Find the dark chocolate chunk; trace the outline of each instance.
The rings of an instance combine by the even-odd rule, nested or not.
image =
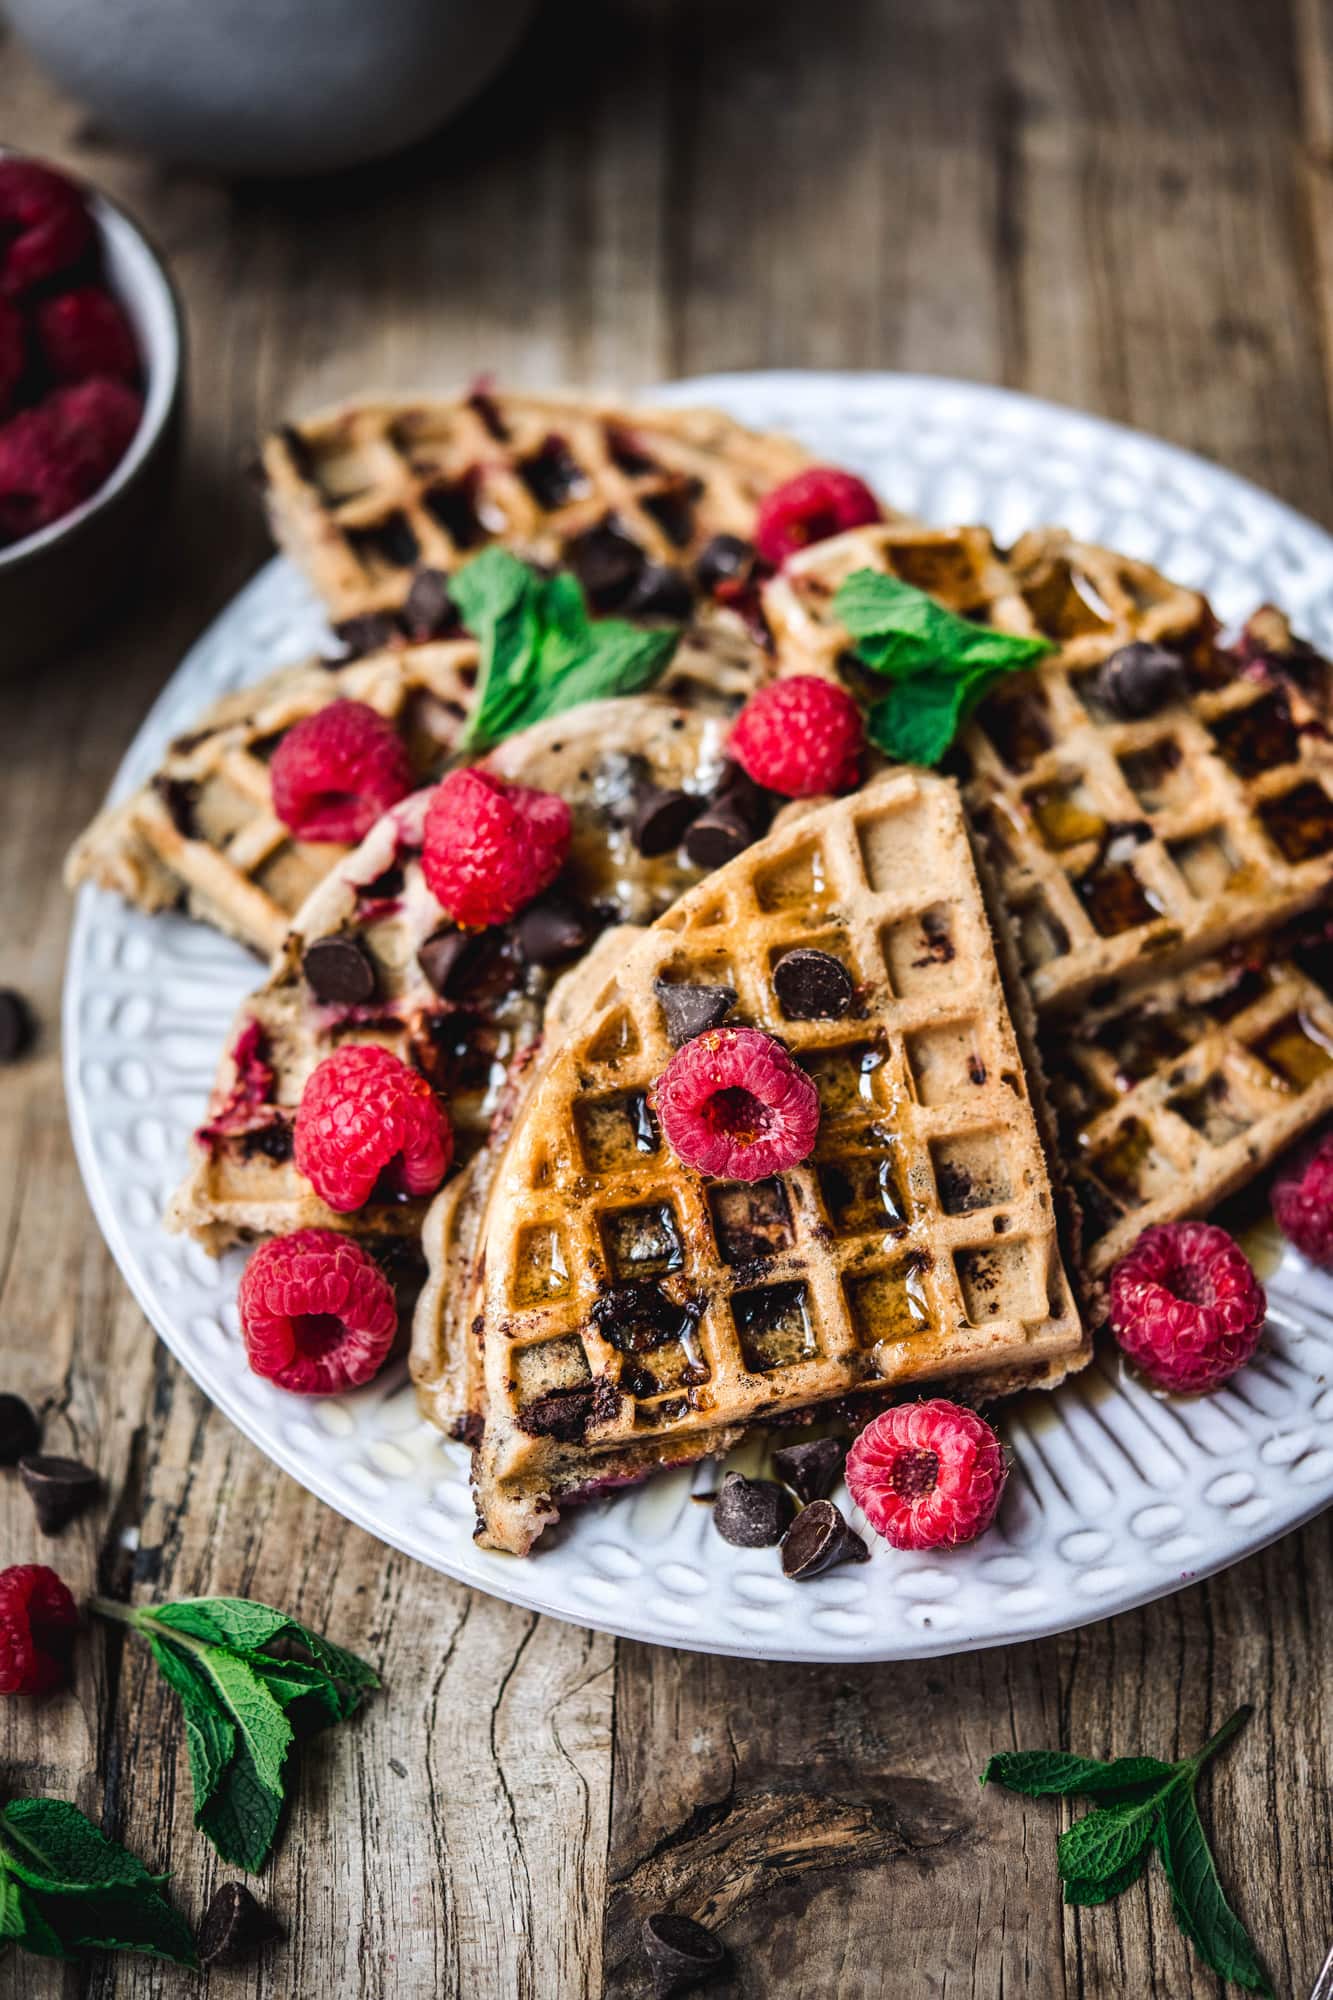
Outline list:
[[[51,1455],[26,1455],[17,1462],[20,1477],[34,1505],[40,1530],[46,1534],[56,1534],[91,1503],[98,1493],[99,1479],[95,1471],[77,1460]]]
[[[625,614],[634,617],[657,617],[682,622],[690,618],[693,608],[693,595],[687,577],[678,569],[669,565],[645,562],[621,608]]]
[[[369,613],[355,616],[335,623],[333,629],[344,648],[344,660],[358,658],[393,645],[401,636],[398,627],[389,615],[380,613]]]
[[[13,1062],[26,1051],[34,1036],[35,1024],[31,1010],[22,995],[12,988],[0,989],[0,1064]]]
[[[41,1431],[38,1418],[26,1401],[16,1395],[5,1393],[0,1395],[0,1466],[13,1466],[18,1460],[36,1451],[40,1443]]]
[[[698,1305],[677,1305],[657,1284],[644,1281],[632,1281],[608,1289],[593,1304],[592,1317],[601,1336],[621,1353],[645,1354],[683,1336],[692,1329],[700,1314]]]
[[[643,1945],[651,1970],[656,2000],[668,2000],[716,1977],[725,1966],[728,1955],[720,1940],[694,1919],[672,1912],[650,1914],[644,1921],[642,1929]]]
[[[547,1436],[565,1443],[582,1442],[593,1413],[594,1391],[590,1383],[549,1390],[518,1411],[517,1420],[519,1429],[530,1436]]]
[[[461,984],[464,964],[468,954],[477,941],[476,936],[455,928],[441,928],[426,938],[418,952],[418,963],[423,974],[434,991],[442,997],[455,997],[450,988],[456,980]]]
[[[620,608],[628,597],[645,562],[643,551],[609,519],[568,543],[566,559],[581,583],[594,609],[601,611]]]
[[[833,955],[817,949],[800,947],[786,951],[773,967],[773,984],[785,1018],[794,1020],[839,1019],[848,1012],[854,995],[854,982],[846,965]]]
[[[589,479],[563,438],[554,433],[547,436],[536,452],[517,462],[516,470],[539,506],[553,511],[589,487]]]
[[[559,964],[581,953],[591,941],[593,926],[587,912],[572,898],[558,890],[551,890],[527,905],[513,922],[514,937],[526,961],[541,966]]]
[[[673,1047],[678,1048],[696,1036],[720,1025],[737,998],[736,990],[726,985],[694,985],[670,982],[659,978],[655,980],[653,990],[662,1008],[667,1033]]]
[[[647,859],[673,852],[679,846],[690,824],[700,812],[704,802],[700,797],[679,789],[662,789],[654,787],[643,795],[637,806],[631,828],[631,836],[638,851]]]
[[[376,966],[362,940],[355,935],[345,934],[318,938],[305,951],[302,962],[303,975],[315,998],[325,1002],[350,1005],[365,1004],[375,997],[378,982]]]
[[[748,581],[754,570],[756,553],[751,543],[731,534],[717,534],[706,543],[696,560],[695,573],[699,586],[711,593],[720,582]]]
[[[860,1536],[850,1527],[837,1507],[827,1497],[813,1501],[801,1510],[781,1542],[781,1556],[783,1573],[796,1581],[812,1578],[845,1561],[862,1562],[869,1560],[869,1550]]]
[[[240,1149],[245,1159],[259,1155],[278,1163],[290,1160],[294,1149],[294,1130],[291,1124],[283,1122],[263,1126],[241,1135]]]
[[[748,1478],[736,1472],[728,1472],[714,1504],[713,1522],[723,1539],[734,1546],[749,1548],[771,1547],[778,1544],[791,1523],[795,1510],[794,1502],[785,1487],[772,1480]]]
[[[1176,654],[1146,642],[1137,641],[1120,648],[1104,662],[1096,677],[1095,696],[1112,714],[1125,719],[1137,719],[1148,716],[1170,702],[1183,699],[1187,691],[1184,663]]]
[[[831,1437],[803,1440],[791,1445],[778,1448],[773,1455],[774,1468],[778,1475],[797,1495],[804,1504],[827,1498],[841,1473],[847,1451],[847,1442]]]
[[[438,637],[457,625],[456,612],[448,593],[447,577],[443,571],[425,567],[416,574],[403,608],[402,619],[409,637],[418,642]]]
[[[198,1957],[203,1964],[236,1962],[251,1955],[281,1933],[273,1917],[259,1904],[246,1886],[237,1882],[227,1882],[218,1887],[205,1912],[197,1936]]]

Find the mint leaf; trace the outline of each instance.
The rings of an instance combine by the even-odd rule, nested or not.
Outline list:
[[[195,1802],[195,1823],[225,1860],[253,1874],[262,1869],[269,1857],[281,1823],[285,1797],[272,1789],[248,1739],[242,1736],[217,1788],[202,1806]],[[283,1715],[275,1702],[276,1714]]]
[[[21,1799],[0,1808],[0,1938],[36,1955],[69,1960],[92,1948],[133,1951],[194,1966],[197,1962],[191,1930],[159,1891],[164,1877],[153,1875],[134,1855],[106,1836],[73,1805],[56,1799]]]
[[[855,572],[842,584],[832,600],[833,613],[857,642],[856,655],[873,670],[899,678],[927,671],[975,672],[978,668],[999,673],[1030,666],[1055,649],[1043,638],[1010,634],[963,619],[925,592],[893,576],[868,569]]]
[[[1225,1898],[1205,1833],[1200,1822],[1191,1781],[1174,1789],[1162,1808],[1156,1842],[1171,1888],[1173,1907],[1180,1928],[1210,1966],[1223,1977],[1251,1991],[1271,1997],[1272,1989],[1250,1938]]]
[[[1097,1882],[1119,1874],[1145,1850],[1155,1833],[1158,1793],[1147,1798],[1099,1807],[1073,1824],[1059,1839],[1057,1850],[1060,1875],[1067,1880]]]
[[[183,1917],[159,1895],[121,1891],[73,1897],[33,1896],[37,1923],[58,1940],[63,1957],[94,1949],[125,1951],[161,1958],[191,1966],[197,1965],[193,1936]],[[25,1948],[34,1948],[25,1939]]]
[[[1139,1879],[1153,1850],[1152,1843],[1149,1839],[1121,1869],[1094,1881],[1067,1879],[1063,1882],[1064,1902],[1069,1905],[1094,1906],[1113,1899]]]
[[[60,1800],[18,1799],[0,1809],[0,1860],[8,1873],[35,1889],[68,1894],[119,1886],[155,1888],[165,1877],[153,1876],[135,1856],[106,1836],[73,1805]]]
[[[982,1785],[992,1781],[1028,1795],[1094,1796],[1171,1776],[1175,1766],[1152,1757],[1127,1757],[1101,1762],[1062,1752],[1001,1752],[989,1759],[981,1778]]]

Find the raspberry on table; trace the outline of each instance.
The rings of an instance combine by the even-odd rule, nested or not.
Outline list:
[[[57,1574],[44,1565],[19,1565],[0,1570],[0,1694],[42,1695],[64,1685],[68,1681],[70,1656],[78,1623],[78,1610],[69,1589]]]
[[[758,509],[754,543],[762,559],[775,568],[803,548],[849,529],[880,520],[883,512],[875,495],[861,479],[838,468],[818,466],[800,472],[765,496]]]
[[[142,417],[142,398],[122,383],[96,378],[52,391],[32,408],[21,410],[0,427],[0,542],[22,539],[61,518],[90,498],[105,482],[126,451]]]
[[[872,1528],[898,1550],[920,1550],[969,1542],[984,1532],[994,1520],[1007,1475],[1004,1452],[996,1432],[974,1411],[941,1397],[892,1407],[873,1419],[853,1442],[844,1467],[848,1488]]]
[[[377,820],[412,789],[413,777],[407,748],[393,724],[367,703],[345,699],[334,702],[301,719],[282,737],[269,764],[273,806],[277,816],[301,841],[357,844]]]
[[[1272,1212],[1282,1233],[1310,1260],[1325,1269],[1333,1270],[1333,1130],[1312,1146],[1302,1150],[1275,1178],[1271,1195]]]
[[[140,377],[140,360],[134,332],[121,305],[103,286],[88,284],[39,302],[34,314],[37,345],[49,377],[57,383],[78,383],[93,377],[115,378],[134,386]]]
[[[807,1158],[814,1145],[819,1123],[819,1101],[816,1086],[780,1042],[753,1027],[720,1027],[697,1036],[680,1047],[656,1082],[652,1100],[668,1144],[683,1163],[711,1177],[755,1181],[786,1169]]]
[[[749,698],[735,722],[727,751],[753,781],[789,798],[805,798],[848,791],[859,783],[866,740],[861,713],[854,699],[837,683],[812,675],[798,675],[768,683]]]
[[[12,158],[0,159],[0,293],[14,298],[70,268],[90,249],[94,239],[93,223],[81,192],[63,176],[35,161]]]
[[[1218,1387],[1251,1359],[1259,1344],[1266,1317],[1266,1296],[1241,1248],[1224,1230],[1210,1223],[1193,1221],[1149,1227],[1114,1268],[1110,1280],[1109,1323],[1119,1346],[1140,1371],[1161,1389],[1201,1393]]]
[[[424,820],[422,868],[426,883],[446,914],[464,928],[482,928],[508,921],[556,880],[568,856],[572,834],[572,816],[567,802],[555,795],[504,780],[478,766],[452,771],[437,788]]]
[[[398,1323],[394,1291],[386,1274],[362,1246],[333,1229],[307,1228],[263,1243],[250,1260],[239,1284],[238,1305],[247,1357],[253,1371],[284,1389],[301,1394],[334,1394],[369,1381],[381,1368],[392,1346]]]
[[[351,1044],[338,1049],[320,1062],[305,1083],[294,1125],[294,1161],[321,1199],[338,1214],[355,1212],[373,1198],[421,1197],[436,1191],[452,1160],[453,1132],[447,1113],[426,1078],[387,1049],[375,1044]]]
[[[17,310],[4,298],[0,296],[0,420],[7,415],[25,368],[27,343],[24,323]]]

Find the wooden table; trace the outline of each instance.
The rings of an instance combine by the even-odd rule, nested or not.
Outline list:
[[[720,1919],[746,1996],[1217,1995],[1175,1931],[1161,1878],[1101,1911],[1063,1911],[1054,1869],[1057,1810],[978,1790],[974,1775],[993,1748],[1066,1744],[1093,1753],[1189,1750],[1241,1699],[1260,1712],[1207,1787],[1220,1862],[1285,1994],[1306,1995],[1333,1930],[1333,1825],[1329,1811],[1333,1548],[1329,1516],[1221,1577],[1138,1612],[1044,1643],[919,1665],[844,1669],[752,1666],[616,1642],[489,1601],[387,1552],[278,1473],[214,1412],[151,1335],[97,1237],[73,1162],[59,1075],[58,1000],[69,913],[58,870],[145,707],[188,643],[267,553],[244,467],[259,431],[280,413],[370,388],[449,388],[485,367],[514,382],[633,384],[699,370],[781,364],[917,368],[1015,384],[1137,424],[1212,455],[1331,524],[1330,373],[1333,337],[1333,17],[1325,0],[851,0],[819,10],[792,0],[565,0],[489,96],[436,141],[369,173],[307,185],[226,187],[127,152],[43,81],[0,29],[0,137],[82,170],[131,205],[170,256],[190,312],[194,381],[187,475],[132,611],[50,672],[0,688],[6,862],[0,878],[0,980],[31,994],[44,1025],[35,1054],[0,1078],[2,1381],[45,1409],[49,1444],[97,1461],[109,1498],[58,1543],[57,1562],[77,1590],[249,1594],[287,1608],[382,1663],[387,1689],[358,1722],[308,1754],[287,1838],[260,1888],[291,1934],[262,1965],[211,1979],[226,1994],[549,2000],[647,1991],[635,1947],[641,1914],[666,1903]],[[81,1647],[74,1695],[0,1712],[6,1788],[68,1796],[176,1879],[174,1894],[195,1918],[223,1871],[192,1828],[180,1719],[135,1648],[102,1629]],[[0,1988],[24,1996],[190,1993],[192,1976],[139,1959],[102,1962],[83,1975],[24,1959],[0,1967]],[[11,1479],[0,1483],[3,1560],[50,1555]]]

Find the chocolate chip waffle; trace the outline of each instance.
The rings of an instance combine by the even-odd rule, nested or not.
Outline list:
[[[420,871],[421,828],[431,793],[419,791],[383,817],[357,850],[337,862],[291,923],[270,979],[244,1005],[232,1032],[206,1118],[192,1144],[191,1170],[170,1206],[168,1221],[216,1253],[232,1243],[310,1226],[340,1227],[367,1238],[414,1239],[420,1232],[428,1201],[372,1202],[352,1216],[338,1217],[319,1201],[292,1161],[292,1125],[306,1079],[323,1056],[349,1040],[378,1042],[423,1070],[446,1096],[463,1165],[497,1123],[540,1036],[546,998],[558,970],[579,960],[603,930],[628,918],[655,918],[699,872],[678,843],[644,842],[644,807],[683,793],[698,806],[724,779],[725,717],[645,696],[591,704],[513,737],[491,760],[504,777],[557,792],[571,803],[575,825],[570,860],[560,882],[509,925],[469,936],[448,926]]]
[[[686,616],[705,554],[716,536],[750,537],[759,498],[810,461],[802,449],[785,438],[753,434],[719,413],[693,410],[658,411],[591,400],[477,390],[456,400],[362,403],[323,413],[273,433],[262,450],[268,505],[276,538],[314,583],[336,622],[375,620],[384,634],[398,628],[414,591],[433,597],[437,579],[494,539],[541,562],[568,565],[580,577],[596,610]]]
[[[286,669],[222,699],[171,744],[155,776],[128,800],[103,812],[82,835],[67,859],[65,877],[70,889],[91,881],[150,911],[181,905],[268,958],[276,951],[299,907],[349,849],[297,841],[273,812],[268,764],[278,743],[294,724],[337,699],[363,700],[400,726],[419,780],[437,773],[452,750],[472,701],[478,656],[472,640],[460,639],[380,651],[339,665],[315,660]]]
[[[1078,543],[1057,529],[1028,534],[1002,559],[985,529],[929,530],[893,524],[857,530],[802,552],[764,590],[765,610],[784,670],[863,675],[830,608],[837,586],[857,569],[880,568],[931,593],[960,614],[1018,634],[1047,636],[1058,649],[1034,671],[1009,677],[981,709],[962,739],[967,805],[1016,935],[1035,1000],[1043,1014],[1069,1009],[1107,980],[1154,979],[1310,908],[1333,883],[1333,751],[1326,731],[1332,704],[1328,664],[1293,640],[1279,616],[1267,610],[1234,648],[1221,645],[1204,598],[1169,583],[1145,564]]]
[[[1118,1003],[1049,1024],[1045,1040],[1047,1069],[1082,1211],[1086,1262],[1094,1273],[1107,1272],[1147,1225],[1205,1214],[1267,1167],[1283,1149],[1333,1111],[1333,1002],[1321,981],[1293,960],[1277,958],[1264,965],[1205,962]]]
[[[1088,1353],[1060,1257],[1049,1182],[954,786],[902,771],[793,821],[691,889],[630,951],[579,1027],[569,1033],[530,1091],[495,1177],[480,1247],[486,1405],[475,1478],[485,1543],[524,1554],[567,1499],[727,1448],[746,1424],[777,1421],[849,1393],[946,1380],[982,1394],[1058,1379]],[[699,1006],[699,989],[709,989],[708,1011],[765,1028],[790,1045],[820,1091],[821,1133],[809,1162],[754,1185],[705,1181],[666,1150],[649,1100],[652,1086]],[[831,1017],[813,1018],[778,966],[798,946],[840,961],[849,1002]]]

